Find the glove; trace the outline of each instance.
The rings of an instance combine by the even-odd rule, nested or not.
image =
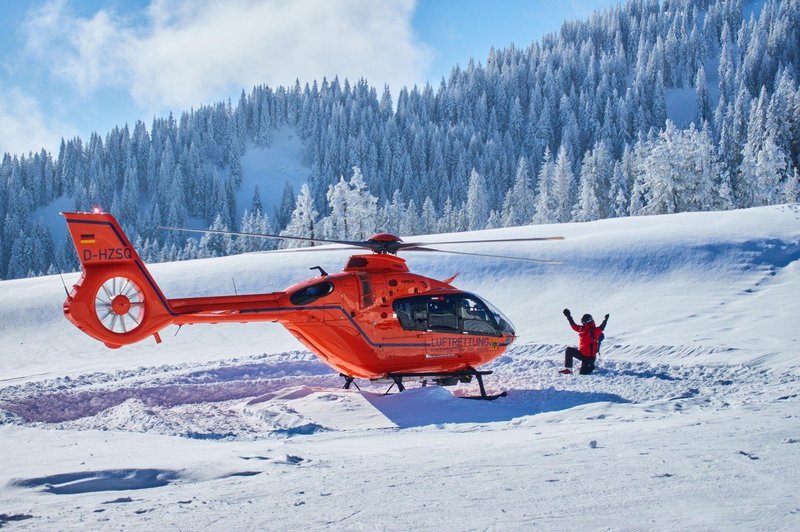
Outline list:
[[[565,309],[564,308],[563,313],[566,317],[570,317],[571,315],[570,311],[569,309]]]
[[[610,316],[611,315],[607,314],[604,316],[604,320],[608,320]]]

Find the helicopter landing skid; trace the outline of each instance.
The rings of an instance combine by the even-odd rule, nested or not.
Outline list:
[[[360,389],[357,383],[355,382],[354,377],[347,375],[343,373],[338,374],[345,379],[345,382],[342,388],[343,389],[350,389],[351,384],[352,385],[356,387],[356,389],[360,391]]]
[[[468,399],[487,400],[494,400],[500,397],[505,397],[507,392],[503,392],[491,395],[487,394],[483,382],[483,376],[492,374],[494,371],[480,371],[473,368],[469,368],[458,372],[420,373],[393,373],[387,374],[385,378],[393,381],[389,388],[383,395],[389,394],[393,387],[397,386],[399,392],[403,392],[406,388],[403,384],[403,379],[422,379],[422,386],[426,386],[428,378],[440,386],[450,386],[460,383],[469,383],[474,376],[479,384],[480,396],[465,396],[460,398]]]

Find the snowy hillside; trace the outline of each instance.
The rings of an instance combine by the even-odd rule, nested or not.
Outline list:
[[[288,183],[295,192],[309,179],[311,172],[308,162],[308,155],[304,153],[303,145],[296,132],[290,128],[285,127],[273,132],[271,146],[264,148],[253,146],[246,150],[241,159],[242,183],[236,195],[237,219],[241,219],[245,209],[250,209],[254,195],[257,190],[266,212],[271,213],[278,207],[284,187]]]
[[[220,525],[234,529],[473,529],[677,528],[798,529],[800,518],[795,479],[800,475],[800,362],[800,330],[795,326],[800,282],[800,204],[735,211],[616,219],[587,223],[518,227],[473,233],[476,238],[563,235],[565,240],[521,245],[477,244],[458,249],[561,260],[560,266],[423,254],[406,256],[412,270],[441,279],[460,272],[454,285],[486,297],[510,316],[520,336],[505,356],[490,364],[489,388],[509,395],[494,402],[465,401],[455,396],[475,393],[474,386],[413,388],[402,394],[384,395],[385,385],[362,383],[362,391],[340,391],[341,379],[275,324],[186,326],[176,335],[166,330],[161,345],[148,342],[110,351],[71,326],[59,312],[64,292],[57,276],[0,282],[0,522],[24,528],[203,528]],[[151,271],[168,297],[231,293],[233,277],[239,293],[278,290],[309,275],[308,267],[319,264],[329,271],[339,270],[349,253],[258,254],[154,265]],[[560,312],[566,306],[575,313],[612,314],[596,375],[558,375],[564,346],[577,340]]]

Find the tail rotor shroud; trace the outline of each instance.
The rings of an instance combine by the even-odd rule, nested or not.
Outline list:
[[[144,293],[134,280],[126,277],[111,277],[98,288],[95,298],[95,310],[98,320],[108,331],[118,334],[124,334],[136,330],[142,323],[145,311],[144,298]]]

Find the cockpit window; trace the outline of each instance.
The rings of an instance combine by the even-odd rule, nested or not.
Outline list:
[[[491,313],[501,332],[510,335],[515,336],[515,331],[513,326],[511,322],[502,312],[489,302],[485,300],[482,300]]]
[[[428,301],[428,329],[436,330],[459,331],[458,314],[455,298],[434,298]]]
[[[333,292],[334,286],[331,282],[325,281],[311,285],[310,285],[297,291],[290,296],[290,302],[295,305],[306,305],[315,301],[320,298],[328,295]]]
[[[464,333],[481,334],[485,335],[497,333],[497,329],[491,318],[491,315],[483,304],[479,304],[477,300],[466,297],[460,300],[459,313],[459,318],[461,319],[462,329]]]
[[[475,296],[468,294],[437,296],[419,296],[395,300],[393,307],[396,316],[402,327],[407,330],[416,330],[498,336],[502,333],[514,335],[514,331],[507,319],[498,311]]]

